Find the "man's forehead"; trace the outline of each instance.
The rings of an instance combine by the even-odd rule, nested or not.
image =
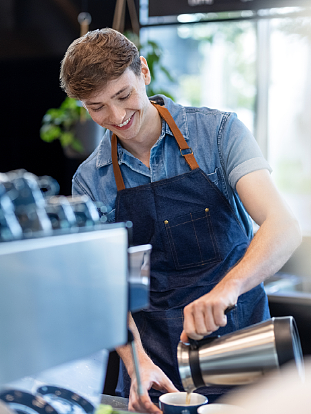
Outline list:
[[[124,92],[127,88],[131,86],[132,82],[129,78],[131,75],[128,73],[130,72],[134,73],[127,68],[125,72],[119,77],[115,79],[112,79],[108,81],[99,89],[90,96],[82,101],[87,105],[91,105],[96,103],[100,100],[101,101],[103,97],[106,99],[110,99],[115,97]]]

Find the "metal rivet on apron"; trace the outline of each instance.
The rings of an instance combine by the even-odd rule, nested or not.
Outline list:
[[[206,207],[205,212],[209,212],[209,208],[207,208]]]
[[[166,220],[165,219],[164,224],[168,224],[168,220]]]

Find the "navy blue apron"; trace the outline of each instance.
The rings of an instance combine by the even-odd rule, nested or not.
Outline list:
[[[133,222],[133,245],[152,244],[150,291],[150,306],[146,309],[133,314],[144,348],[155,364],[161,368],[179,390],[183,390],[178,370],[177,357],[177,347],[183,327],[183,308],[191,302],[210,291],[243,256],[250,242],[242,226],[226,198],[199,167],[192,152],[167,109],[153,103],[160,115],[168,124],[180,148],[181,153],[190,167],[189,172],[170,178],[132,188],[125,188],[117,156],[117,137],[112,135],[112,157],[115,177],[118,190],[116,201],[116,221],[125,221],[129,220]],[[262,321],[270,317],[267,299],[262,284],[239,297],[237,308],[228,314],[226,326],[220,328],[215,334],[222,335]],[[116,394],[125,397],[129,396],[130,379],[121,360],[120,373]],[[229,388],[205,387],[196,391],[209,396],[210,402]],[[148,392],[152,398],[161,395],[159,391],[152,389]]]

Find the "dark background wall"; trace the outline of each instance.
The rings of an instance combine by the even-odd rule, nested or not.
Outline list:
[[[90,30],[112,26],[113,17],[116,0],[0,0],[0,7],[0,118],[1,122],[0,135],[0,172],[4,172],[19,168],[23,168],[37,175],[49,175],[57,179],[61,187],[60,194],[69,195],[71,187],[71,178],[78,165],[82,160],[74,160],[66,158],[58,141],[51,143],[46,143],[41,140],[39,134],[42,118],[48,108],[59,106],[65,97],[64,92],[60,89],[58,80],[61,59],[70,43],[80,35],[80,28],[77,18],[79,13],[83,11],[90,12],[92,19]],[[126,28],[130,28],[130,20],[127,11],[126,18]]]

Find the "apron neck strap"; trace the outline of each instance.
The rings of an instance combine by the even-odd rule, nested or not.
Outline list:
[[[150,101],[154,107],[158,110],[159,115],[164,119],[170,128],[175,138],[180,150],[182,156],[184,157],[190,168],[192,170],[199,168],[199,166],[195,158],[191,148],[188,145],[185,139],[176,124],[173,118],[167,108],[161,106],[152,101]],[[124,181],[121,172],[120,167],[118,163],[117,142],[117,136],[113,133],[111,140],[111,150],[113,169],[118,192],[119,191],[125,189]]]

